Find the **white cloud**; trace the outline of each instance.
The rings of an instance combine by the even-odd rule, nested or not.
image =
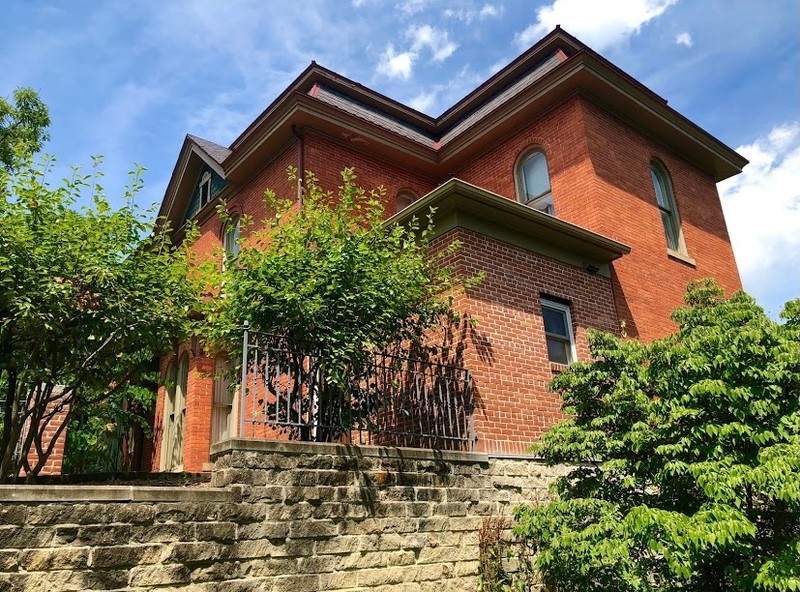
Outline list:
[[[546,34],[560,24],[567,31],[580,39],[595,50],[601,51],[617,45],[638,32],[644,24],[659,16],[678,0],[617,0],[612,4],[595,0],[554,0],[552,4],[537,9],[537,21],[516,35],[515,39],[520,48],[527,48]]]
[[[782,302],[765,300],[800,296],[800,121],[774,128],[768,135],[759,138],[750,144],[738,147],[737,151],[750,160],[742,174],[718,184],[731,240],[745,288],[757,297],[774,316]]]
[[[422,52],[427,50],[431,55],[432,62],[442,62],[454,53],[458,45],[450,40],[447,32],[428,25],[411,26],[406,32],[406,36],[411,42],[411,47],[406,51],[397,52],[392,44],[388,45],[381,57],[377,68],[377,72],[391,78],[400,78],[407,81],[411,76],[415,62],[419,59]]]
[[[411,51],[417,54],[426,48],[430,50],[433,60],[441,62],[452,55],[459,46],[450,40],[447,32],[427,25],[415,27],[410,27],[406,34],[412,41]]]
[[[463,22],[469,24],[476,20],[485,20],[491,18],[499,18],[503,13],[503,7],[488,3],[479,8],[469,5],[462,5],[458,8],[449,8],[444,10],[442,14],[446,18],[452,18]]]
[[[431,4],[431,0],[406,0],[398,4],[397,7],[405,16],[412,16],[425,10]]]
[[[389,44],[382,55],[377,68],[378,73],[385,75],[391,78],[401,78],[405,80],[409,79],[411,75],[413,66],[416,56],[413,52],[396,52],[393,45]]]
[[[693,47],[693,40],[689,32],[682,32],[676,36],[675,42],[680,45],[683,45],[689,48]]]
[[[436,103],[437,93],[435,90],[430,92],[422,92],[408,101],[408,105],[410,106],[418,111],[430,114],[428,110]]]

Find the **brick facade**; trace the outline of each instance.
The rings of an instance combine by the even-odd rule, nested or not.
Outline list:
[[[473,374],[478,407],[474,416],[479,450],[518,453],[561,418],[560,399],[546,388],[558,368],[548,361],[540,298],[551,297],[569,306],[578,358],[587,359],[586,329],[597,328],[649,340],[668,334],[675,328],[668,315],[679,306],[688,282],[713,275],[728,294],[741,286],[715,183],[737,172],[747,161],[670,109],[666,103],[561,30],[556,30],[438,119],[427,118],[314,64],[227,149],[188,137],[181,158],[200,159],[187,151],[197,145],[205,160],[230,176],[222,197],[232,213],[249,215],[257,223],[266,217],[262,193],[269,187],[282,197],[294,197],[298,188],[285,177],[289,165],[314,172],[322,187],[335,193],[345,167],[355,167],[358,183],[365,188],[384,187],[386,216],[395,215],[397,194],[408,191],[420,197],[419,205],[454,178],[485,192],[482,213],[496,225],[493,233],[458,223],[438,237],[438,245],[456,239],[464,245],[449,263],[466,275],[484,272],[482,284],[455,298],[456,309],[476,324],[460,328],[464,346],[463,363]],[[201,346],[184,344],[163,358],[162,369],[188,351],[190,366],[183,446],[183,470],[200,471],[209,461],[213,360],[204,357]],[[510,214],[490,201],[500,195],[518,206],[515,167],[532,147],[546,155],[556,219],[565,222],[563,241],[556,226],[529,226],[522,230]],[[670,179],[688,256],[677,257],[669,253],[649,169],[652,161],[660,162]],[[220,257],[223,229],[211,202],[197,214],[201,236],[195,247],[202,257]],[[180,226],[185,216],[188,192],[195,190],[196,179],[178,177],[171,183],[161,212]],[[163,426],[163,388],[157,405],[153,467],[161,464],[159,429]],[[626,248],[592,263],[596,245],[608,243]],[[579,69],[589,63],[584,77],[556,77],[565,68]],[[650,110],[635,110],[630,98],[634,95]],[[581,86],[591,77],[591,91]]]

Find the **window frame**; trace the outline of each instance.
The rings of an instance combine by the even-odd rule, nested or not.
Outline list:
[[[409,207],[420,197],[412,191],[408,190],[400,190],[396,196],[395,201],[395,214]],[[401,207],[401,203],[405,203],[406,204]]]
[[[235,258],[240,253],[241,221],[241,216],[237,215],[232,215],[223,227],[223,249],[224,253],[223,258],[229,255]],[[234,234],[235,234],[235,238],[229,238]]]
[[[539,147],[535,147],[523,152],[518,159],[515,165],[514,175],[518,202],[531,208],[548,214],[555,217],[554,201],[552,191],[552,186],[549,173],[549,164],[545,151]],[[544,160],[544,169],[547,176],[547,189],[540,193],[529,198],[525,178],[525,163],[538,155]]]
[[[211,200],[211,189],[212,175],[210,171],[206,170],[202,175],[198,184],[199,194],[199,211],[203,209]]]
[[[568,345],[567,349],[568,357],[567,365],[577,361],[577,352],[574,329],[571,318],[571,307],[569,304],[552,299],[545,296],[540,296],[540,302],[542,313],[542,325],[544,330],[545,340],[545,347],[547,351],[548,362],[552,364],[565,365],[561,362],[555,361],[550,358],[548,343],[548,339],[552,339]],[[545,307],[563,314],[567,333],[566,336],[555,333],[548,332],[547,329],[544,314]]]
[[[665,166],[658,159],[651,159],[650,164],[650,175],[657,206],[663,229],[669,253],[683,258],[688,256],[679,213],[670,176]]]

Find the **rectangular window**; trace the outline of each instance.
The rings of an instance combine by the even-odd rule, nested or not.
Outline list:
[[[560,364],[568,364],[576,360],[574,339],[570,315],[570,309],[568,305],[542,298],[542,311],[549,362]]]

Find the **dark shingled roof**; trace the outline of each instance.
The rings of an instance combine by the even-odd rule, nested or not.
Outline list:
[[[221,165],[224,160],[231,154],[231,150],[227,148],[205,139],[189,134],[188,137],[196,144],[209,156],[217,163]]]
[[[535,66],[522,77],[454,124],[439,137],[435,136],[385,112],[365,104],[352,97],[322,85],[318,86],[316,98],[354,116],[430,148],[434,148],[439,139],[444,144],[509,100],[523,92],[537,80],[556,67],[562,60],[555,54]]]
[[[481,119],[485,117],[500,106],[521,93],[529,87],[536,81],[555,68],[562,60],[555,54],[549,58],[539,63],[519,79],[452,126],[441,138],[441,144],[443,145]]]
[[[430,148],[434,147],[435,139],[425,132],[378,109],[366,105],[356,100],[320,84],[316,98],[321,101],[336,107],[359,118]]]

